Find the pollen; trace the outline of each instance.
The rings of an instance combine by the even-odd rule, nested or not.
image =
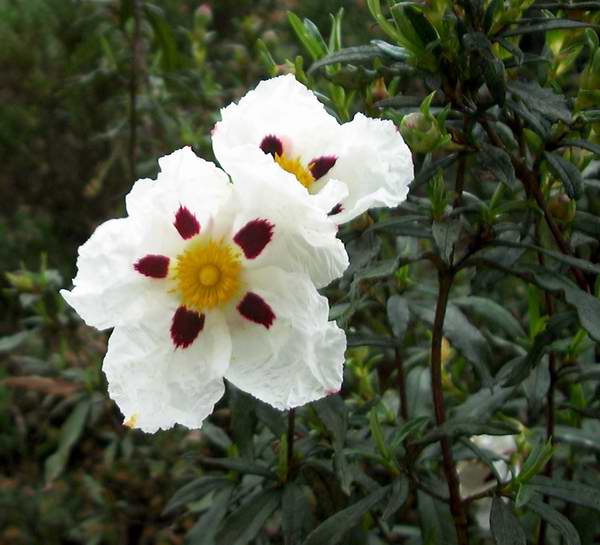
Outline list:
[[[176,286],[175,290],[179,295],[182,305],[197,311],[202,311],[223,305],[235,296],[239,292],[241,267],[239,251],[222,241],[208,240],[193,240],[177,258],[172,273]]]
[[[304,166],[298,157],[294,158],[289,157],[284,153],[280,155],[276,153],[273,158],[279,166],[284,170],[294,175],[299,182],[306,188],[308,189],[315,179],[308,168]]]

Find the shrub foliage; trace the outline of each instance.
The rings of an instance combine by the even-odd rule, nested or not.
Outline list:
[[[29,543],[238,545],[433,544],[593,544],[600,536],[599,406],[600,274],[600,2],[588,1],[477,0],[408,2],[345,2],[347,15],[337,2],[216,2],[196,7],[189,3],[33,1],[0,5],[1,59],[7,96],[0,107],[0,141],[5,149],[0,182],[8,197],[0,205],[0,255],[5,263],[0,334],[0,543]],[[200,432],[177,429],[148,436],[123,428],[99,369],[106,340],[82,326],[56,295],[73,266],[76,244],[117,205],[132,179],[152,171],[150,159],[188,143],[207,156],[218,107],[243,94],[257,79],[291,71],[315,92],[342,122],[361,112],[394,120],[414,154],[416,171],[408,201],[396,210],[368,213],[340,230],[352,262],[343,279],[326,289],[333,317],[347,330],[349,346],[342,392],[284,415],[232,387]],[[514,435],[515,447],[504,461],[472,437]],[[475,489],[467,481],[472,471],[483,476]]]

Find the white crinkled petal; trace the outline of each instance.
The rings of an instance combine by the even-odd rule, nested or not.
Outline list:
[[[226,174],[215,166],[195,156],[190,148],[183,148],[159,160],[162,170],[157,181],[146,179],[137,181],[126,198],[129,217],[108,221],[98,227],[87,242],[80,247],[77,263],[78,271],[72,291],[60,291],[69,304],[74,307],[87,324],[101,329],[138,321],[155,306],[161,307],[174,297],[168,294],[167,280],[146,278],[132,267],[141,258],[150,254],[159,254],[173,259],[184,249],[185,243],[174,226],[175,216],[181,204],[189,209],[200,222],[201,229],[208,230],[211,217],[225,207],[232,194],[232,187]]]
[[[313,93],[295,79],[294,75],[285,75],[260,82],[256,89],[247,93],[237,104],[232,104],[221,110],[222,120],[216,124],[212,137],[213,149],[220,164],[230,174],[235,174],[235,162],[240,146],[250,146],[252,160],[259,161],[264,154],[259,147],[264,137],[274,135],[281,139],[284,145],[284,152],[288,155],[302,158],[306,164],[312,159],[330,153],[339,127],[337,120],[326,112],[324,107]],[[267,156],[270,163],[274,164],[271,157]],[[292,174],[286,174],[292,179]]]
[[[337,162],[323,179],[315,184],[315,189],[321,188],[331,179],[340,180],[348,186],[349,195],[342,203],[343,211],[334,218],[336,222],[343,223],[356,217],[370,208],[379,207],[395,207],[406,200],[410,183],[414,177],[414,169],[411,152],[394,124],[390,120],[370,119],[359,113],[354,118],[352,122],[342,124],[337,145]]]
[[[190,147],[185,147],[159,159],[160,171],[156,180],[144,179],[137,181],[126,198],[126,202],[128,214],[133,217],[146,218],[151,211],[165,218],[168,222],[172,222],[175,213],[182,203],[195,214],[201,225],[220,207],[231,197],[231,186],[228,176],[215,165],[196,156]]]
[[[346,341],[344,332],[333,322],[328,321],[328,300],[317,293],[308,276],[288,273],[272,267],[248,271],[246,280],[249,290],[258,295],[271,307],[275,315],[274,322],[269,329],[249,321],[239,315],[235,309],[230,310],[226,315],[232,336],[232,360],[225,377],[236,386],[263,401],[282,410],[302,405],[338,391],[342,382],[344,357]]]
[[[337,237],[337,226],[327,215],[325,206],[330,202],[339,202],[347,193],[344,184],[333,184],[329,191],[322,196],[311,196],[298,182],[289,183],[281,172],[272,171],[267,174],[240,158],[237,169],[238,175],[234,178],[235,216],[231,228],[231,238],[249,221],[258,218],[268,219],[274,226],[273,238],[258,257],[247,262],[248,267],[274,266],[293,272],[306,272],[318,288],[325,286],[335,279],[341,277],[348,264],[348,258],[344,245]]]
[[[61,294],[89,326],[104,329],[123,323],[134,322],[140,319],[153,308],[164,306],[171,299],[162,280],[150,279],[135,271],[133,266],[137,260],[149,253],[160,253],[159,248],[144,243],[148,238],[150,232],[130,218],[110,220],[100,225],[85,244],[80,247],[77,262],[78,273],[73,281],[74,287],[71,291],[61,290]]]
[[[193,343],[185,349],[175,349],[170,338],[170,326],[175,307],[170,307],[162,313],[149,316],[142,323],[116,327],[111,336],[102,368],[108,379],[110,397],[117,403],[127,422],[146,432],[154,432],[160,429],[167,429],[178,423],[190,428],[199,428],[204,420],[212,411],[214,405],[224,393],[223,375],[229,362],[231,353],[231,339],[221,311],[207,312],[204,328]]]

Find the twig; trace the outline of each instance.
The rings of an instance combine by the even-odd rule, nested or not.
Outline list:
[[[287,445],[287,473],[286,478],[289,478],[291,468],[293,463],[293,450],[294,446],[295,426],[295,409],[293,408],[288,411]]]
[[[436,422],[437,426],[442,426],[445,421],[445,412],[442,385],[442,353],[443,325],[453,276],[452,272],[446,269],[438,269],[439,288],[432,334],[431,357],[431,384]],[[447,437],[442,437],[440,441],[442,451],[443,465],[449,492],[450,508],[454,521],[458,545],[468,545],[467,520],[460,497],[458,477],[452,455],[450,444]]]
[[[551,441],[554,445],[555,425],[555,399],[556,373],[556,358],[555,354],[552,350],[548,355],[549,361],[549,366],[550,382],[546,398],[546,440]],[[547,522],[542,518],[538,536],[538,545],[546,545]],[[544,293],[546,310],[546,313],[550,319],[554,313],[554,306],[552,297],[546,290]],[[544,471],[545,476],[552,477],[553,469],[553,459],[551,456],[546,465]],[[538,262],[544,267],[545,261],[544,255],[538,251]],[[548,496],[544,496],[544,501],[548,502]],[[538,241],[539,244],[539,235],[537,235]]]
[[[141,0],[131,0],[133,19],[133,32],[131,44],[131,50],[132,58],[131,60],[129,88],[130,129],[129,140],[129,158],[130,176],[132,182],[136,179],[137,143],[137,106],[138,76],[140,65],[140,40],[141,18]]]
[[[405,423],[408,419],[408,403],[406,387],[406,379],[402,359],[399,348],[395,348],[395,365],[397,374],[396,376],[396,380],[399,393],[399,403],[398,414]]]
[[[490,140],[495,146],[507,152],[515,169],[517,176],[523,183],[527,196],[533,196],[537,204],[542,211],[546,222],[561,253],[568,256],[572,256],[572,250],[562,236],[561,232],[549,211],[547,207],[537,179],[534,173],[530,171],[524,163],[508,151],[493,128],[485,118],[480,118],[479,120]],[[579,287],[583,290],[589,292],[589,286],[583,274],[576,267],[571,267],[570,269]]]

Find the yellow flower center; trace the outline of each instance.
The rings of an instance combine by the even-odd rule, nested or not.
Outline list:
[[[314,180],[314,178],[309,169],[302,164],[299,158],[290,158],[284,153],[280,155],[276,153],[274,158],[277,164],[284,170],[294,175],[301,184],[308,189]]]
[[[231,299],[239,291],[241,266],[239,253],[231,246],[220,241],[206,240],[193,240],[187,247],[185,251],[178,256],[172,272],[182,304],[189,308],[201,311],[222,305]]]

